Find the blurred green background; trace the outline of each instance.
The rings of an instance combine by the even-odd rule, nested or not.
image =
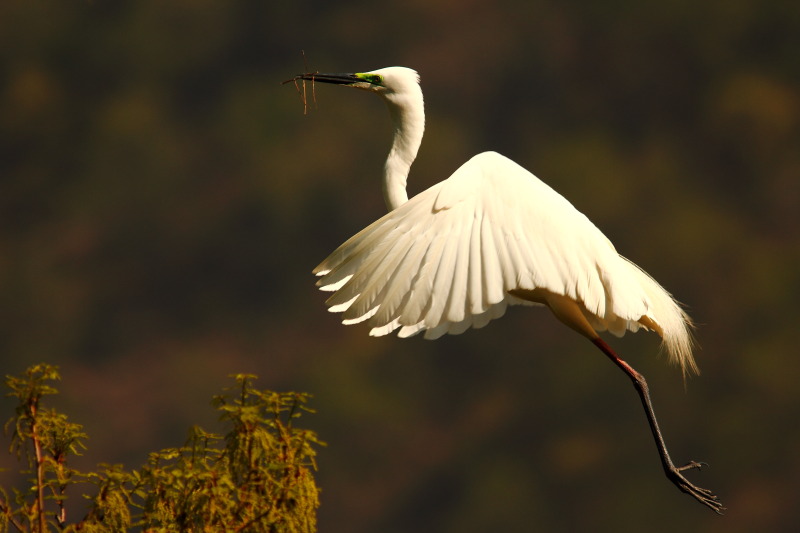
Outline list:
[[[0,5],[0,372],[11,375],[40,360],[60,365],[64,378],[57,403],[92,436],[80,467],[115,461],[136,468],[151,450],[181,444],[191,423],[215,427],[209,401],[236,371],[257,373],[264,388],[310,391],[320,413],[304,420],[330,445],[320,455],[320,531],[356,533],[534,531],[797,531],[800,490],[800,366],[796,346],[800,284],[800,3],[786,0],[556,2],[540,0],[297,1],[11,2]],[[477,151],[497,150],[528,168],[574,202],[630,257],[674,293],[698,323],[700,376],[684,387],[678,370],[665,364],[655,336],[642,334],[609,340],[650,382],[657,411],[675,462],[705,460],[712,466],[689,477],[719,494],[729,511],[721,518],[680,493],[664,477],[638,400],[627,379],[593,347],[539,309],[516,308],[487,328],[440,340],[369,338],[365,326],[344,327],[326,309],[309,271],[338,244],[385,212],[378,179],[390,140],[390,121],[378,97],[321,85],[307,115],[293,86],[279,83],[304,70],[302,49],[310,70],[341,72],[404,64],[421,72],[429,127],[408,184],[412,194],[442,180]],[[0,453],[0,467],[14,467],[11,457]]]

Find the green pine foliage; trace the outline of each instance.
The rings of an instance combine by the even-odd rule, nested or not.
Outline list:
[[[57,367],[42,364],[31,367],[20,377],[7,376],[6,384],[18,403],[15,414],[4,426],[11,437],[11,450],[23,464],[22,473],[31,480],[25,488],[0,489],[0,532],[84,531],[91,533],[126,531],[132,529],[156,532],[254,531],[295,533],[316,531],[316,512],[319,505],[319,491],[312,473],[317,469],[315,447],[323,445],[314,432],[296,427],[293,422],[302,414],[314,412],[307,406],[309,395],[302,393],[279,393],[253,387],[256,376],[247,374],[233,376],[236,384],[212,400],[228,432],[223,435],[210,433],[198,427],[192,428],[185,446],[153,452],[144,466],[137,470],[126,471],[121,465],[101,465],[96,472],[80,472],[68,466],[68,458],[86,449],[83,442],[87,437],[80,425],[68,421],[66,416],[44,406],[43,397],[57,393],[51,382],[60,379]],[[88,513],[79,500],[71,500],[76,490],[89,500]],[[77,506],[85,515],[72,521],[69,513]],[[84,492],[87,487],[92,488],[90,496]]]

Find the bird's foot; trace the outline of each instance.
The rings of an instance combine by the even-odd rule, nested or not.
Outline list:
[[[683,492],[688,494],[704,505],[708,507],[717,513],[722,514],[725,509],[717,496],[709,490],[697,486],[687,480],[681,472],[694,469],[700,469],[704,466],[708,466],[707,463],[691,461],[687,464],[680,467],[673,467],[667,470],[667,477]]]

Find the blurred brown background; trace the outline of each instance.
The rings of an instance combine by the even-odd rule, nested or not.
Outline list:
[[[91,434],[82,468],[109,461],[137,467],[151,450],[181,444],[191,423],[216,427],[209,401],[236,371],[257,373],[263,388],[311,391],[318,414],[304,420],[330,445],[320,454],[320,531],[356,533],[534,531],[795,531],[800,490],[800,364],[797,353],[800,246],[800,2],[774,0],[558,2],[552,0],[336,2],[164,2],[2,2],[0,14],[0,372],[11,375],[40,360],[60,365],[64,378],[57,404]],[[408,184],[412,194],[446,177],[474,153],[492,148],[521,163],[565,195],[614,241],[619,251],[645,268],[686,304],[698,324],[700,376],[683,387],[679,371],[666,365],[654,336],[642,334],[609,340],[647,378],[675,462],[702,459],[712,466],[689,477],[718,493],[730,510],[720,518],[677,491],[663,476],[639,402],[627,379],[594,348],[541,310],[516,308],[487,328],[440,340],[369,338],[365,326],[344,327],[326,309],[310,272],[336,245],[385,212],[378,182],[390,139],[390,121],[378,97],[321,85],[307,116],[293,86],[279,83],[304,70],[302,49],[312,70],[343,72],[403,64],[421,72],[429,127]],[[0,453],[0,467],[14,468],[12,458]]]

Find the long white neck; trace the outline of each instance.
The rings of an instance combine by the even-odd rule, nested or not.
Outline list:
[[[416,91],[399,95],[392,95],[385,98],[388,107],[391,115],[394,127],[393,143],[385,164],[383,184],[383,192],[388,211],[394,210],[408,200],[407,187],[407,178],[411,165],[415,159],[423,137],[425,121],[423,99],[421,89],[416,85]]]

